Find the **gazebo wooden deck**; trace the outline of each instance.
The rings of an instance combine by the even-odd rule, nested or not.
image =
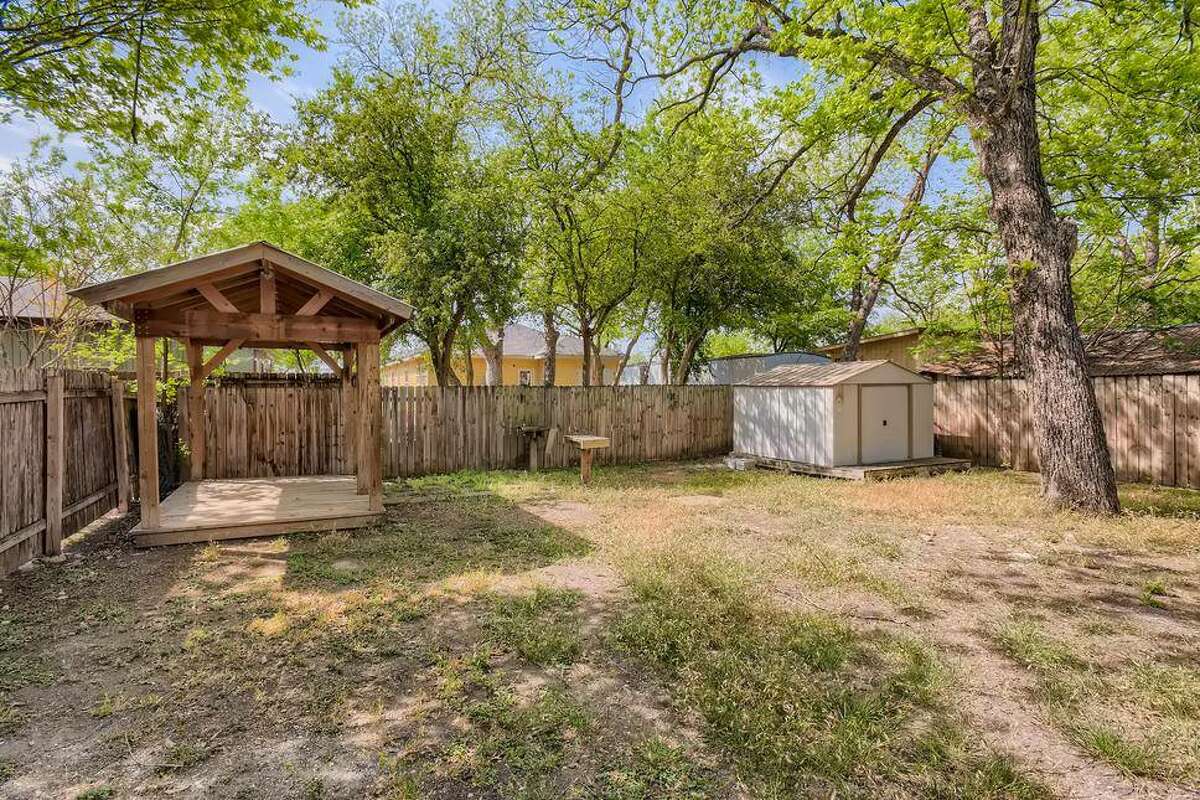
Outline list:
[[[412,317],[410,305],[262,241],[80,289],[70,293],[134,324],[136,342],[139,487],[142,519],[133,532],[137,543],[144,546],[259,536],[294,531],[361,527],[382,513],[381,410],[379,339]],[[357,478],[340,476],[290,476],[237,480],[205,480],[205,380],[240,347],[310,349],[342,380],[342,395]],[[160,503],[156,425],[156,338],[171,337],[184,342],[190,371],[189,409],[190,480]],[[206,359],[204,347],[218,348]]]

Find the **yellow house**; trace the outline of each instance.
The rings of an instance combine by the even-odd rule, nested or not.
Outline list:
[[[910,370],[920,372],[925,364],[914,354],[914,350],[920,343],[922,328],[913,328],[892,333],[860,338],[858,354],[858,361],[875,360],[889,360]],[[833,360],[839,360],[844,347],[843,343],[822,348],[817,351]]]
[[[543,381],[544,336],[542,332],[521,324],[511,324],[505,328],[502,362],[502,383],[507,386],[524,385],[541,385]],[[381,384],[387,386],[437,385],[427,349],[423,348],[387,363],[381,369]],[[558,339],[555,376],[555,384],[561,386],[577,386],[582,384],[582,341],[578,337],[562,335]],[[605,347],[601,353],[605,384],[611,384],[621,361],[620,353]],[[486,362],[482,350],[476,349],[471,354],[473,378],[472,385],[486,385]],[[460,382],[467,385],[467,375],[463,359],[458,357],[454,367]]]

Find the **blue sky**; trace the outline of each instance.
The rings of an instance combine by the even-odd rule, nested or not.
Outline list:
[[[285,122],[294,118],[292,111],[296,99],[311,96],[328,82],[332,70],[340,55],[337,21],[346,8],[333,0],[313,0],[309,7],[328,43],[326,50],[317,51],[299,42],[292,42],[292,50],[298,59],[291,66],[293,74],[274,80],[257,74],[249,79],[249,94],[254,103],[278,121]],[[30,143],[37,137],[59,135],[54,126],[43,118],[34,119],[19,116],[0,126],[0,168],[7,167],[13,160],[28,155]],[[759,64],[767,86],[781,85],[798,73],[796,62],[773,60]],[[69,157],[75,161],[87,158],[87,152],[79,136],[68,135],[62,140]],[[453,0],[435,0],[421,4],[427,9],[442,12],[452,7]],[[652,89],[633,101],[634,108],[654,95]]]
[[[280,121],[291,120],[294,98],[310,96],[326,84],[338,56],[336,19],[344,7],[329,0],[318,0],[310,5],[310,10],[329,42],[327,50],[323,52],[316,51],[299,42],[292,42],[292,50],[298,58],[292,66],[293,74],[278,80],[271,80],[257,74],[249,80],[249,93],[254,103]],[[34,119],[18,116],[6,124],[0,125],[0,168],[6,168],[13,160],[28,155],[30,143],[39,136],[56,136],[58,132],[54,126],[43,118]],[[63,140],[68,155],[73,161],[87,158],[87,152],[78,136],[69,135]],[[445,2],[436,2],[428,7],[439,8],[446,6]]]

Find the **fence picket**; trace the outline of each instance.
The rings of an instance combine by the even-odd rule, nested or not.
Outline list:
[[[1200,375],[1099,376],[1092,381],[1104,423],[1106,440],[1118,480],[1147,482],[1200,489]],[[1036,471],[1039,467],[1032,431],[1033,416],[1024,379],[939,378],[935,384],[935,436],[938,452],[948,456],[967,457],[984,466],[1011,466],[1016,469]]]

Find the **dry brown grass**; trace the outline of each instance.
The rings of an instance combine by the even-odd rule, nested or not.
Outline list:
[[[65,796],[111,789],[115,796],[512,797],[639,798],[786,797],[837,790],[840,796],[1038,797],[1064,784],[1045,763],[1068,764],[1075,795],[1102,797],[1114,779],[1152,796],[1197,783],[1196,741],[1199,505],[1191,494],[1125,486],[1129,513],[1098,521],[1045,509],[1031,477],[993,471],[875,484],[851,484],[763,472],[737,473],[702,463],[599,469],[594,486],[582,488],[572,472],[462,474],[390,487],[401,502],[371,531],[133,552],[119,537],[85,542],[80,558],[5,582],[0,627],[0,796]]]

